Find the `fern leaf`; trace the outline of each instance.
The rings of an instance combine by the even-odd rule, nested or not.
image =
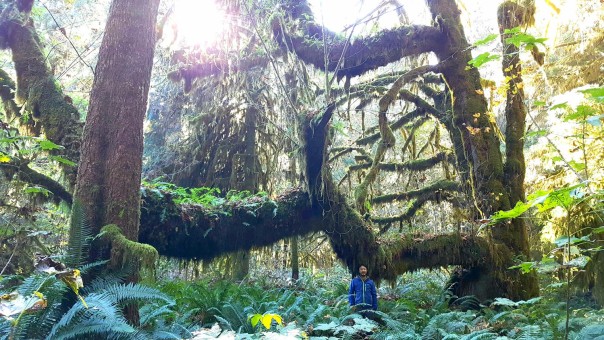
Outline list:
[[[141,308],[139,312],[140,318],[140,324],[142,328],[151,322],[159,318],[160,316],[174,314],[174,311],[170,310],[172,305],[164,305],[160,307],[153,305],[146,305]]]
[[[88,255],[88,251],[92,234],[90,225],[88,223],[83,205],[77,200],[75,200],[72,205],[72,210],[70,224],[68,248],[65,262],[68,267],[77,268],[86,262]]]
[[[113,297],[116,303],[124,303],[140,301],[154,301],[161,300],[169,304],[174,304],[175,302],[169,297],[157,289],[134,283],[129,283],[127,284],[115,284],[105,288],[104,291],[105,292]]]
[[[53,327],[47,338],[52,339],[64,333],[69,334],[69,329],[82,327],[89,321],[91,325],[95,323],[92,321],[96,316],[100,316],[106,322],[106,326],[117,325],[126,322],[117,304],[109,294],[104,294],[92,293],[85,298],[90,308],[86,309],[79,301],[74,304]]]

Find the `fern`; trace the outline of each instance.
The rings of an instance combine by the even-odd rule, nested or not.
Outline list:
[[[87,260],[89,247],[92,236],[91,228],[87,221],[87,219],[83,205],[77,200],[73,201],[69,232],[69,238],[67,254],[65,261],[65,264],[69,267],[76,268],[84,264]]]
[[[427,327],[423,330],[422,335],[423,338],[438,338],[442,334],[448,334],[452,333],[461,335],[469,333],[472,326],[472,320],[474,319],[475,315],[468,312],[450,312],[448,313],[440,314],[433,317],[430,321]]]
[[[416,340],[422,338],[411,329],[407,330],[393,331],[381,331],[371,338],[378,340]]]
[[[455,307],[463,311],[472,310],[480,310],[481,306],[480,305],[480,301],[473,295],[468,295],[454,300],[451,304],[451,306]]]
[[[460,338],[463,340],[494,340],[502,338],[498,334],[491,331],[487,329],[484,330],[481,330],[462,337]]]
[[[580,332],[578,336],[579,339],[601,339],[604,334],[604,324],[598,324],[596,325],[589,325],[583,328]]]
[[[521,340],[543,340],[552,339],[553,334],[549,334],[545,332],[537,325],[526,325],[528,326],[521,327],[518,331],[516,339]]]
[[[159,318],[160,316],[173,315],[175,312],[171,309],[172,305],[164,305],[159,307],[155,305],[146,305],[139,309],[139,317],[141,328],[150,325],[151,323],[161,319]]]
[[[141,335],[137,337],[133,336],[136,330],[125,322],[121,323],[110,323],[106,320],[102,318],[91,317],[91,318],[83,320],[75,327],[70,327],[62,330],[47,339],[59,340],[68,339],[79,339],[89,337],[94,334],[101,335],[129,335],[125,338],[132,339],[147,339],[147,337]]]
[[[123,271],[114,271],[107,274],[100,275],[96,277],[88,283],[80,290],[83,295],[104,290],[107,287],[120,284],[126,281],[127,277],[131,275]]]
[[[115,302],[122,304],[130,302],[161,300],[169,304],[174,304],[175,302],[169,297],[157,289],[134,283],[129,283],[127,284],[115,284],[103,289],[107,294],[111,295]]]
[[[87,296],[86,300],[90,308],[84,307],[80,301],[76,302],[62,317],[54,326],[48,335],[47,339],[52,339],[64,333],[69,333],[70,329],[84,327],[87,319],[94,324],[96,319],[92,316],[103,316],[106,322],[106,327],[111,328],[115,324],[126,323],[116,302],[107,294],[100,294],[94,293]]]
[[[305,327],[308,327],[310,325],[315,324],[316,320],[316,318],[321,316],[323,313],[327,306],[323,305],[319,305],[317,309],[310,314],[305,324]]]

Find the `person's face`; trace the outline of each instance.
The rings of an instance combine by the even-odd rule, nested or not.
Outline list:
[[[359,272],[361,276],[366,276],[367,274],[367,268],[364,266],[360,266],[359,268]]]

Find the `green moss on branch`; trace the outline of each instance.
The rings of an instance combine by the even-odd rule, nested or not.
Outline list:
[[[138,272],[140,269],[149,270],[153,270],[159,256],[158,252],[153,246],[129,240],[124,236],[120,228],[116,224],[111,224],[101,228],[101,234],[103,239],[111,243],[111,265],[117,268],[125,268],[134,270]]]

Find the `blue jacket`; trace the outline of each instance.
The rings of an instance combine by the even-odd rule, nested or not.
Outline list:
[[[378,305],[376,288],[374,283],[371,279],[367,278],[363,281],[360,277],[356,276],[351,282],[349,292],[349,302],[350,306],[353,306],[363,304],[367,304],[367,310],[370,305],[373,310],[377,310]]]

